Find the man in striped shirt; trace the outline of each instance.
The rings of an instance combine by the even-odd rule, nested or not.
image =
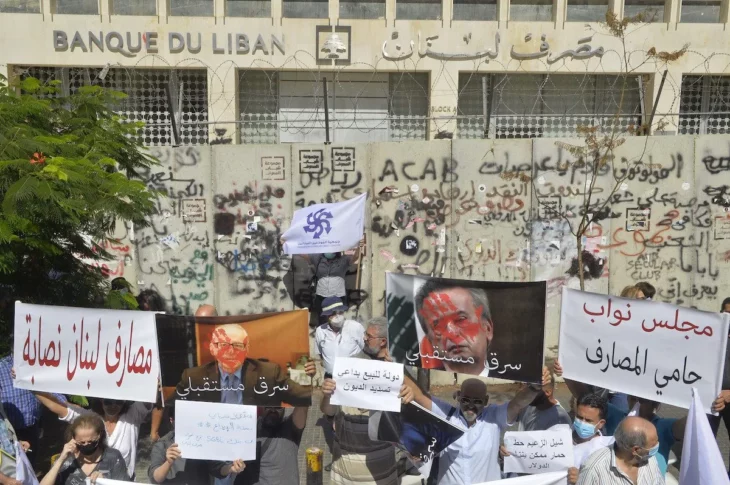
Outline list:
[[[659,439],[656,429],[652,423],[640,417],[627,417],[621,423],[614,434],[615,442],[612,447],[603,448],[591,455],[581,468],[578,485],[664,485],[665,481],[662,473],[659,468],[656,457],[659,447]]]

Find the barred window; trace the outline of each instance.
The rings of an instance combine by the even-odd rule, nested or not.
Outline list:
[[[226,5],[226,15],[232,17],[265,18],[271,16],[271,0],[227,0]]]
[[[641,125],[643,112],[643,96],[640,79],[636,76],[626,78],[612,75],[528,74],[493,74],[461,73],[459,77],[459,95],[457,111],[458,138],[527,138],[579,136],[578,126],[598,126],[603,133],[612,130],[625,135],[630,134]],[[487,115],[484,115],[484,92],[487,96]]]
[[[605,21],[607,12],[609,8],[608,0],[567,0],[567,16],[566,20],[570,22],[601,22]]]
[[[156,2],[148,0],[112,0],[111,8],[112,14],[117,15],[153,16],[156,15]]]
[[[441,0],[396,0],[396,19],[403,20],[441,20],[442,8]]]
[[[685,75],[682,79],[680,103],[679,134],[730,134],[730,76],[694,75]]]
[[[552,21],[553,17],[553,0],[510,0],[510,21],[541,21],[545,22]]]
[[[205,16],[209,17],[214,15],[214,0],[170,0],[170,16]]]
[[[453,0],[453,20],[484,21],[493,21],[497,20],[497,0]]]
[[[327,18],[329,15],[329,5],[327,0],[282,0],[282,15],[286,18]]]
[[[334,142],[370,142],[412,139],[426,139],[428,130],[429,85],[427,73],[322,72],[315,74],[307,72],[284,72],[241,70],[239,76],[240,143],[321,143],[327,138],[324,99],[324,82],[327,82],[327,105],[330,140]]]
[[[664,22],[665,2],[664,0],[625,0],[623,17],[625,18],[634,17],[641,14],[645,22]]]
[[[104,73],[102,68],[17,67],[17,74],[21,77],[34,77],[45,83],[55,80],[60,81],[59,94],[67,95],[75,92],[83,85],[98,85],[127,94],[127,98],[122,101],[117,109],[118,114],[126,121],[133,122],[141,121],[146,123],[137,136],[143,144],[150,146],[170,145],[175,143],[172,126],[171,114],[175,116],[180,135],[180,145],[199,145],[208,143],[208,100],[207,71],[200,69],[182,69],[178,70],[113,68]]]
[[[681,0],[681,15],[680,22],[685,23],[716,23],[720,22],[721,4],[721,0]]]
[[[60,14],[89,15],[99,15],[98,6],[98,0],[56,0],[55,5],[55,13]]]
[[[0,12],[5,13],[40,13],[40,0],[0,0]]]
[[[385,0],[339,0],[339,17],[345,19],[380,19],[385,18]]]

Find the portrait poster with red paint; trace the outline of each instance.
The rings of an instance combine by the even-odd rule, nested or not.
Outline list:
[[[730,314],[713,313],[654,301],[630,299],[564,288],[562,296],[559,357],[566,378],[651,400],[689,409],[692,399],[692,387],[696,388],[709,414],[711,405],[721,390],[730,321]]]
[[[16,301],[14,327],[14,366],[16,374],[15,387],[27,390],[146,402],[155,402],[157,397],[157,384],[160,373],[160,367],[155,316],[153,312],[77,308],[28,304]]]
[[[540,383],[543,366],[546,294],[546,282],[488,282],[426,277],[391,273],[386,274],[386,313],[388,321],[389,348],[392,359],[396,362],[428,369],[533,383]]]

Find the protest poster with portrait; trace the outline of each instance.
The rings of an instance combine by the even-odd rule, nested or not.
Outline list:
[[[708,413],[721,388],[730,320],[730,315],[702,311],[659,302],[629,299],[564,288],[562,297],[559,357],[566,378],[655,401],[688,408],[692,401],[692,388],[696,387]]]
[[[545,324],[546,282],[486,282],[424,277],[391,273],[386,274],[386,308],[389,349],[392,359],[397,362],[422,368],[534,383],[541,383]]]
[[[134,401],[156,402],[160,365],[154,312],[78,308],[28,304],[16,302],[14,326],[14,366],[16,374],[14,386],[21,389]]]
[[[242,404],[265,406],[311,406],[311,386],[299,384],[290,378],[288,370],[306,362],[309,352],[308,322],[309,316],[307,309],[286,312],[248,315],[206,317],[158,315],[158,324],[168,327],[175,326],[188,329],[195,338],[195,343],[197,367],[180,369],[175,394],[176,399],[212,402],[221,402],[221,395],[230,391],[242,393]],[[222,372],[236,375],[222,378]],[[163,380],[169,383],[171,379],[163,374]],[[240,382],[237,375],[239,368],[241,372]],[[225,382],[235,378],[237,382]]]

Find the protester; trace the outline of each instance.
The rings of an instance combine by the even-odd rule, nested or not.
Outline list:
[[[608,403],[605,397],[598,393],[590,393],[582,396],[577,400],[572,435],[574,447],[574,467],[569,469],[568,481],[571,485],[577,483],[579,469],[583,464],[595,451],[613,444],[615,439],[611,436],[604,436],[600,433],[605,425],[608,408]]]
[[[409,380],[405,383],[411,388],[414,399],[418,404],[450,422],[467,430],[462,437],[448,447],[432,462],[431,475],[438,485],[474,484],[488,481],[499,480],[501,476],[498,460],[501,433],[508,426],[514,423],[521,411],[531,403],[543,388],[550,385],[550,372],[544,367],[541,386],[531,385],[522,389],[509,403],[488,406],[487,386],[483,381],[475,378],[465,380],[457,394],[458,408],[423,392]]]
[[[517,419],[518,431],[543,431],[559,424],[571,425],[571,419],[567,412],[560,403],[554,396],[555,380],[551,373],[549,384],[542,389],[528,406],[523,409],[519,414]]]
[[[76,417],[67,430],[66,435],[66,442],[60,455],[51,468],[41,481],[39,485],[85,485],[87,478],[93,483],[98,478],[126,481],[130,480],[127,467],[121,453],[107,444],[106,423],[97,415],[93,413],[88,413]]]
[[[41,420],[42,416],[42,407],[31,391],[16,388],[13,382],[14,378],[13,363],[14,356],[12,352],[0,360],[0,398],[6,414],[19,440],[27,441],[30,445],[27,455],[31,464],[35,466],[35,454],[39,446],[39,441],[42,430]],[[66,401],[65,395],[53,394],[60,401]]]
[[[326,322],[326,316],[322,314],[325,298],[336,297],[347,303],[347,294],[345,277],[350,266],[359,262],[360,255],[364,247],[364,237],[354,254],[349,256],[340,252],[308,255],[301,255],[309,261],[313,269],[313,278],[314,294],[311,311],[317,316],[320,325]]]
[[[655,287],[648,282],[643,281],[638,283],[634,286],[641,291],[644,296],[646,300],[653,300],[656,293]]]
[[[181,451],[175,441],[174,425],[175,413],[175,401],[170,399],[165,406],[165,410],[173,429],[153,445],[150,456],[150,464],[148,468],[148,477],[151,484],[187,485],[196,485],[210,483],[210,476],[209,463],[201,460],[190,460],[181,458]]]
[[[730,313],[730,297],[723,299],[723,301],[721,307],[721,313]]]
[[[259,415],[257,430],[257,443],[256,460],[247,463],[245,469],[235,477],[234,485],[272,485],[295,484],[300,483],[299,477],[298,462],[292,458],[298,455],[303,432],[307,423],[308,407],[296,407],[287,417],[283,407],[258,407]],[[310,361],[305,364],[304,373],[311,378],[316,374],[316,367],[314,362]],[[214,477],[218,475],[217,470],[225,465],[220,464],[212,468]]]
[[[717,436],[721,420],[730,435],[730,406],[726,406],[730,403],[730,352],[726,352],[722,384],[722,390],[718,399],[718,404],[723,407],[717,416],[710,414],[707,415],[710,426],[714,435]],[[726,298],[722,303],[720,310],[721,313],[730,313],[730,298]],[[730,474],[730,467],[728,473]]]
[[[665,483],[664,475],[659,468],[656,457],[660,446],[656,428],[648,421],[639,417],[628,417],[622,421],[615,434],[615,442],[613,446],[604,448],[592,454],[580,470],[578,485],[625,485],[629,483],[635,485],[659,485]]]
[[[106,446],[108,436],[108,446],[120,452],[127,467],[127,475],[134,479],[140,425],[150,416],[153,404],[147,403],[123,401],[108,399],[96,399],[92,401],[92,407],[91,411],[80,409],[67,403],[61,402],[52,395],[44,392],[34,392],[37,399],[47,408],[62,420],[68,423],[74,422],[81,416],[95,413],[103,418],[102,423],[105,433],[103,439]],[[83,421],[87,425],[91,422]]]
[[[330,378],[326,378],[321,389],[324,394],[320,410],[327,416],[333,418],[335,435],[332,448],[331,483],[335,485],[349,485],[353,484],[366,485],[394,485],[398,483],[398,470],[395,449],[391,443],[371,440],[369,436],[370,410],[330,404],[330,398],[336,387],[336,382]],[[384,318],[377,317],[368,322],[367,328],[361,336],[361,341],[365,339],[364,347],[369,350],[356,356],[357,358],[383,360],[389,360],[386,346],[381,337],[368,339],[369,336],[384,335],[386,323]],[[404,384],[401,390],[401,397],[405,402],[409,402],[414,398],[410,387]]]
[[[344,406],[337,406],[330,404],[330,398],[336,388],[336,380],[326,378],[322,386],[323,396],[321,407],[322,412],[335,418],[335,441],[332,452],[333,460],[331,471],[331,485],[395,485],[399,484],[395,450],[391,443],[383,441],[372,441],[369,436],[369,410]],[[408,384],[404,384],[399,393],[404,404],[413,401],[413,392]]]
[[[327,297],[322,304],[321,316],[328,318],[328,322],[321,325],[315,330],[315,341],[318,353],[322,356],[325,377],[332,377],[333,368],[336,357],[351,357],[357,355],[362,351],[364,346],[363,335],[365,331],[362,325],[357,321],[345,319],[344,313],[347,309],[339,297]]]
[[[152,289],[146,289],[139,293],[137,300],[139,306],[139,310],[143,311],[166,312],[167,310],[165,302],[161,295],[156,291]]]
[[[22,482],[15,479],[16,475],[17,461],[18,458],[16,448],[16,444],[20,444],[24,452],[28,452],[30,447],[30,443],[26,441],[20,441],[9,419],[4,410],[3,405],[0,405],[0,484],[5,485],[22,485]]]
[[[378,360],[387,361],[391,361],[390,355],[388,350],[387,333],[387,319],[384,317],[373,317],[368,323],[368,327],[363,336],[363,352],[372,358]]]
[[[650,400],[628,395],[628,409],[633,409],[635,405],[639,403],[639,416],[651,422],[658,434],[660,446],[657,460],[662,474],[666,473],[671,449],[675,442],[683,440],[687,417],[686,416],[680,419],[662,418],[656,414],[659,408],[659,403]],[[613,435],[619,424],[627,417],[628,413],[609,403],[604,429],[606,435]],[[590,386],[570,379],[565,379],[566,384],[575,398],[591,392]],[[562,368],[556,360],[555,367],[555,374],[562,377]]]
[[[494,328],[488,298],[485,290],[477,288],[466,288],[431,278],[420,288],[415,298],[416,310],[425,336],[420,345],[420,352],[425,361],[426,367],[442,369],[458,373],[462,373],[487,377],[490,371],[487,360],[490,345],[494,336]]]
[[[620,296],[624,298],[636,299],[640,299],[644,300],[646,297],[642,290],[637,286],[626,286],[621,292]]]

